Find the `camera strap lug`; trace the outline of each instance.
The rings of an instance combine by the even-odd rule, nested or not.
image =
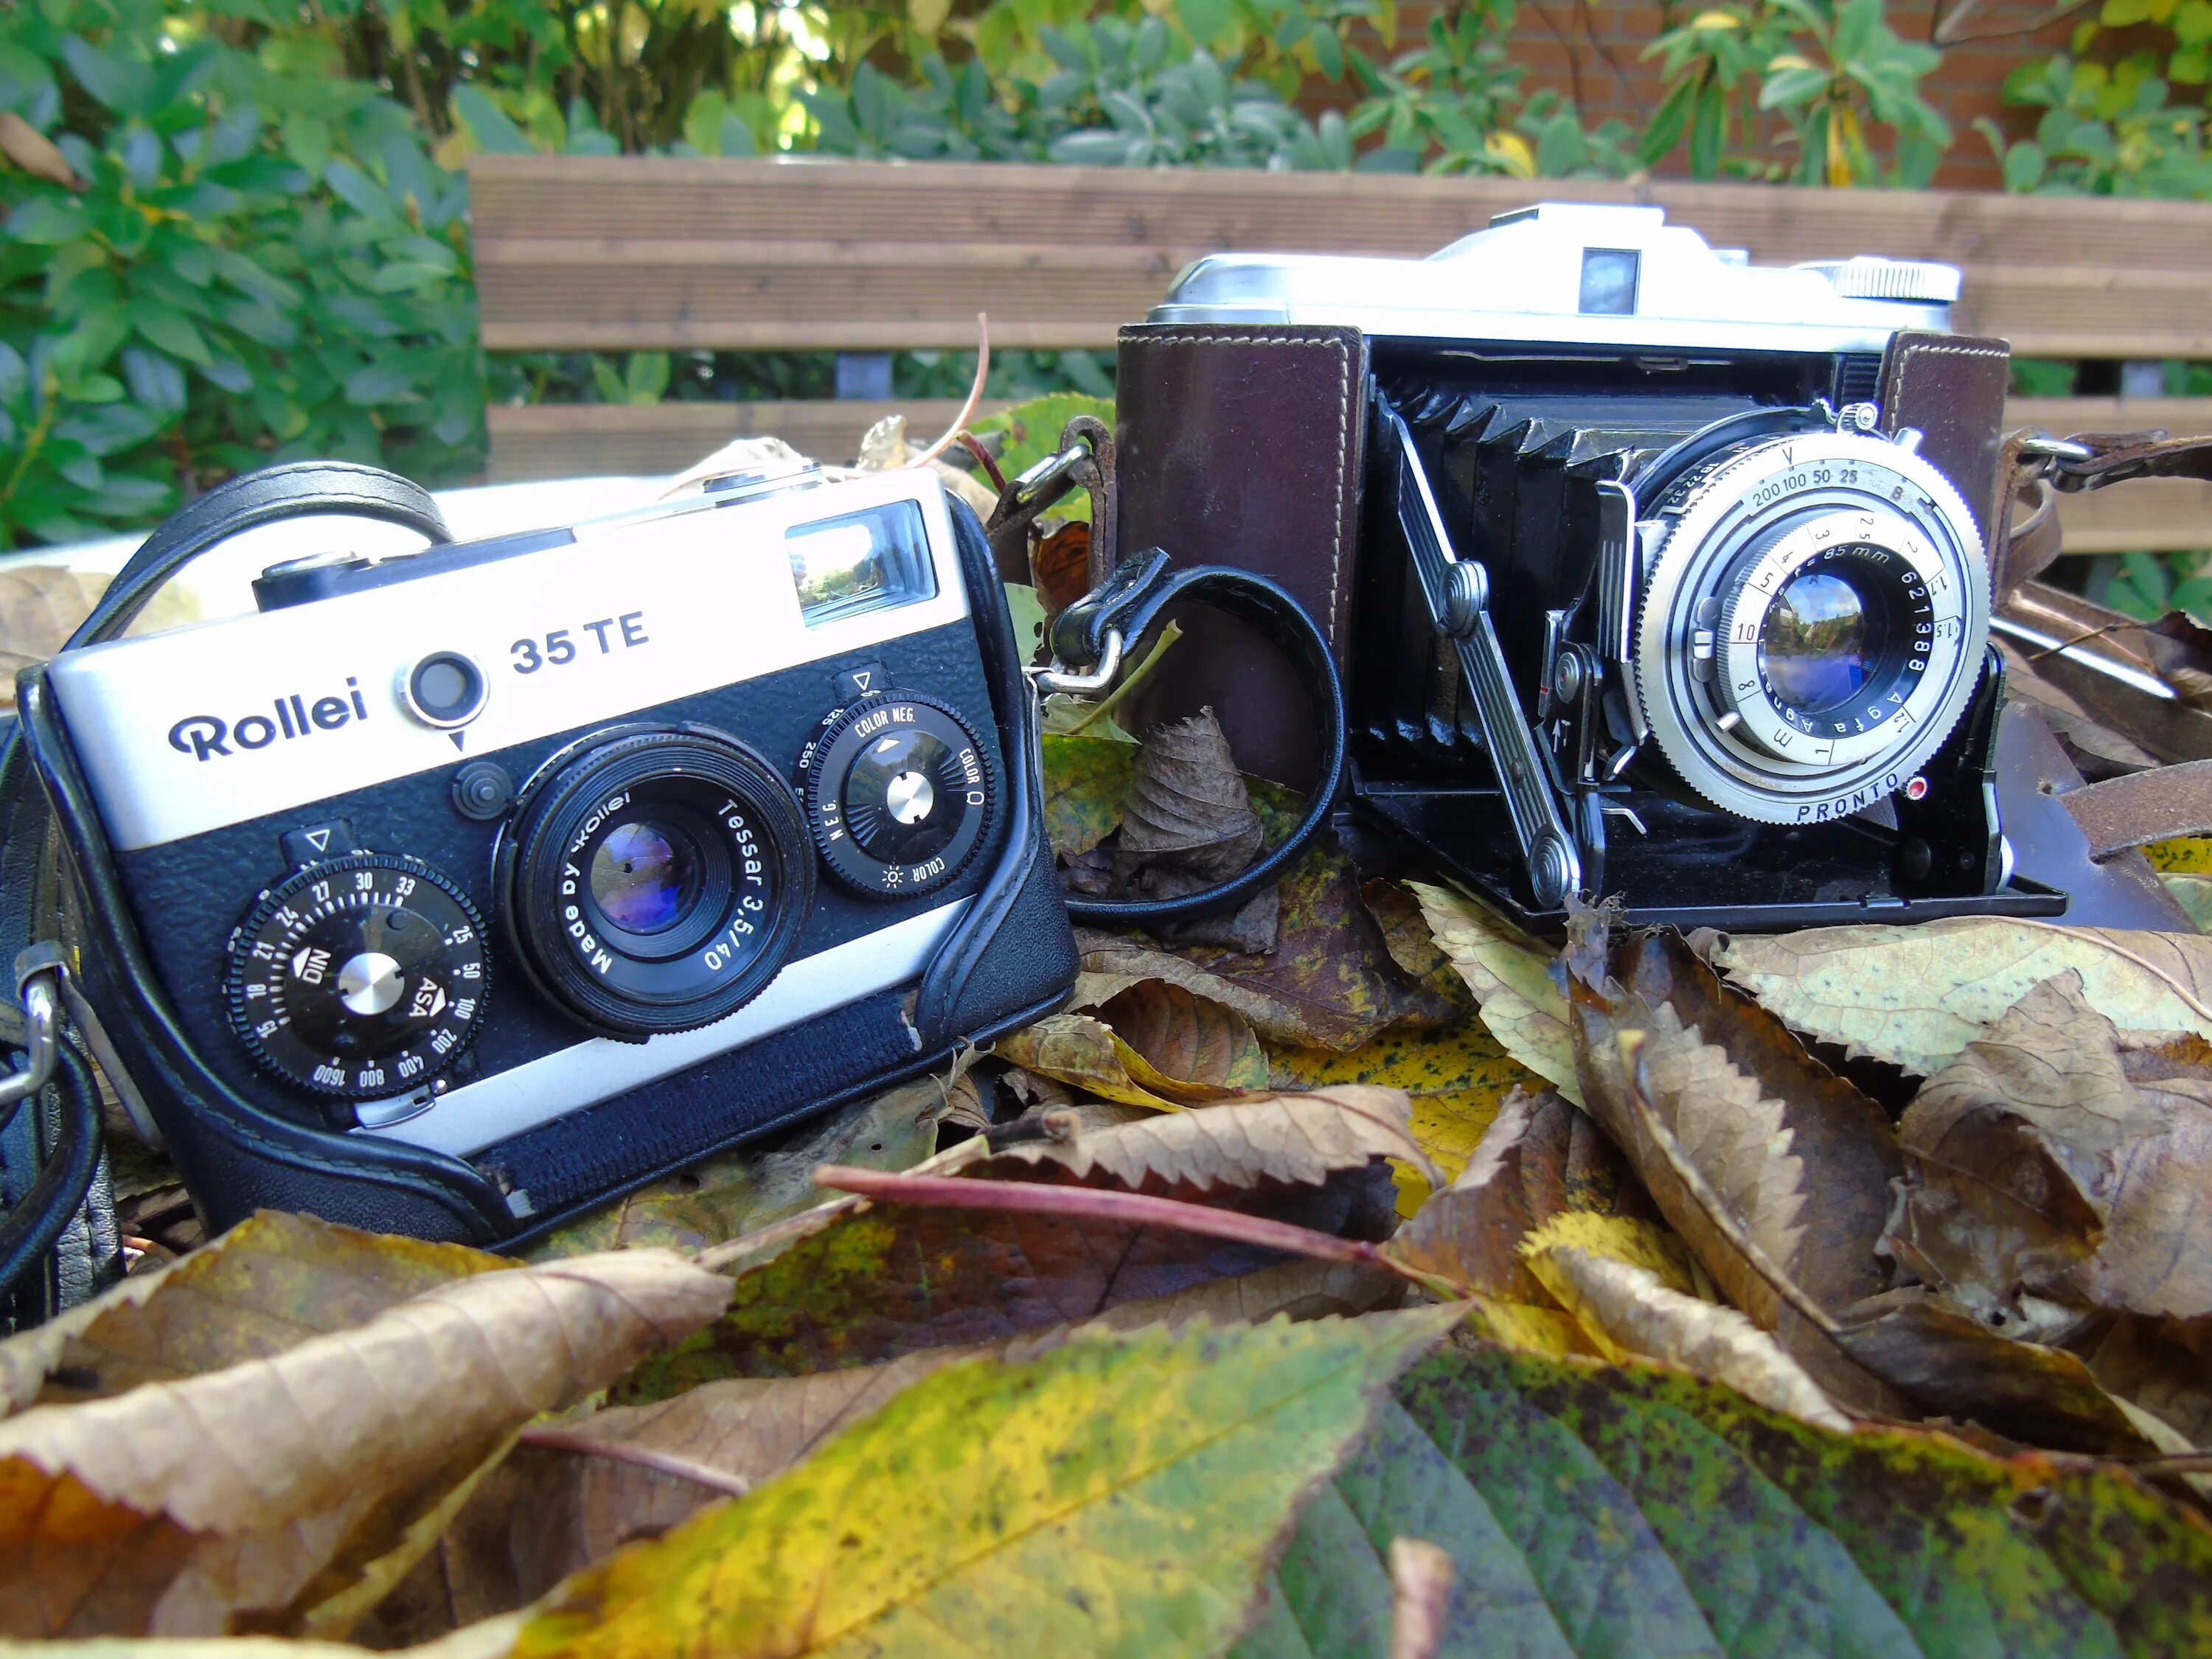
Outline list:
[[[1523,855],[1538,908],[1555,909],[1582,888],[1581,860],[1546,775],[1546,763],[1514,693],[1501,646],[1488,611],[1488,577],[1481,564],[1457,557],[1403,416],[1377,395],[1376,404],[1382,425],[1396,449],[1395,508],[1433,625],[1454,646]]]

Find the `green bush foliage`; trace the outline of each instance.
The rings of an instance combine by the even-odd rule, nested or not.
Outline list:
[[[370,459],[434,477],[469,471],[481,447],[483,388],[460,180],[431,161],[408,113],[355,79],[312,37],[269,37],[252,51],[173,23],[156,0],[21,0],[0,23],[0,106],[15,167],[0,174],[0,544],[75,538],[159,517],[192,487],[271,459],[317,453]]]
[[[313,452],[377,460],[446,484],[480,466],[486,401],[823,397],[830,388],[830,354],[536,354],[487,360],[477,346],[462,167],[475,151],[741,155],[792,149],[862,156],[1620,177],[1641,166],[1834,185],[1924,181],[1950,136],[1919,91],[1939,55],[1897,34],[1878,0],[1718,0],[1653,44],[1669,88],[1644,131],[1590,125],[1553,92],[1528,92],[1509,52],[1517,0],[1452,0],[1402,40],[1394,0],[0,0],[0,547],[149,523],[193,490],[252,465]],[[2014,100],[2043,111],[2033,138],[1998,143],[2014,188],[2211,195],[2196,88],[2212,70],[2212,0],[2108,0],[2064,56],[2014,77]],[[1111,393],[1103,353],[1006,353],[994,360],[992,394]],[[894,360],[898,396],[964,392],[972,357],[916,351]],[[2171,50],[2106,62],[2096,31],[2142,22],[2168,31]],[[1317,80],[1342,85],[1341,107],[1310,119],[1292,100]]]

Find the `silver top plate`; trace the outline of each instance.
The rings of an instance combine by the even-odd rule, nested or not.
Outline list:
[[[49,676],[112,844],[124,852],[162,844],[556,733],[608,722],[680,698],[964,618],[969,613],[942,488],[932,474],[908,470],[720,507],[701,496],[574,527],[575,542],[307,604],[64,653]],[[804,623],[786,532],[903,500],[920,507],[934,566],[934,595]],[[460,652],[479,665],[489,687],[481,714],[452,731],[410,717],[403,693],[405,672],[430,652]],[[338,550],[358,521],[324,520]]]
[[[1376,337],[1478,343],[1546,343],[1674,350],[1881,351],[1897,331],[1947,331],[1960,277],[1954,267],[1868,257],[1791,267],[1753,266],[1741,250],[1714,250],[1695,230],[1667,225],[1658,208],[1549,203],[1498,217],[1490,227],[1422,259],[1247,253],[1212,254],[1187,268],[1147,320],[1164,324],[1353,326]]]

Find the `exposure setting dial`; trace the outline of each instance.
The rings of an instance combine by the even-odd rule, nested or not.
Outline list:
[[[489,978],[481,920],[459,887],[428,866],[406,856],[370,854],[308,866],[263,895],[229,941],[228,1000],[234,1027],[262,1063],[284,1079],[314,1092],[361,1101],[404,1094],[426,1084],[458,1058],[481,1024]]]
[[[833,714],[802,758],[807,817],[823,860],[842,882],[865,894],[891,899],[933,890],[952,882],[981,844],[994,810],[994,784],[979,743],[962,717],[934,697],[902,694],[867,698]]]

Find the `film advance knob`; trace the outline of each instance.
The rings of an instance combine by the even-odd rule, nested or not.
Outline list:
[[[843,884],[864,894],[892,899],[929,891],[952,882],[984,841],[994,808],[994,780],[975,736],[953,708],[934,698],[904,693],[866,699],[837,713],[809,749],[805,787],[807,817],[822,860]]]

